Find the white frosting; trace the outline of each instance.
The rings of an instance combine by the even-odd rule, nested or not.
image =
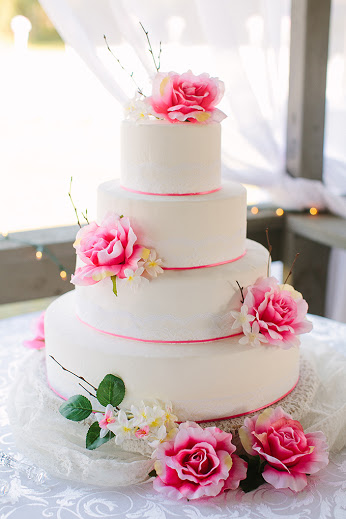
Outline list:
[[[202,124],[184,123],[176,124],[157,120],[140,122],[124,121],[121,128],[121,182],[125,187],[136,190],[153,193],[187,193],[202,192],[216,189],[220,187],[221,177],[221,128],[219,123]]]
[[[83,321],[100,330],[118,335],[149,340],[175,341],[194,340],[203,340],[226,336],[236,333],[231,329],[233,320],[229,312],[240,307],[241,294],[236,282],[245,287],[255,282],[258,277],[266,276],[268,256],[267,250],[260,244],[247,239],[247,254],[242,258],[232,263],[210,268],[176,271],[166,271],[157,278],[152,279],[134,293],[125,281],[117,280],[118,297],[114,295],[110,277],[92,286],[76,287],[77,314]]]
[[[142,399],[159,399],[172,402],[180,420],[196,420],[218,418],[246,412],[271,403],[291,389],[298,379],[299,363],[299,351],[296,347],[288,350],[265,346],[255,347],[238,344],[239,337],[210,343],[194,344],[156,344],[120,339],[97,332],[79,322],[75,314],[75,293],[71,292],[57,299],[46,312],[45,323],[48,380],[52,387],[64,397],[84,393],[78,384],[79,380],[62,370],[48,355],[51,355],[66,368],[82,376],[96,387],[108,372],[122,377],[126,387],[126,397],[123,404],[129,405]]]
[[[246,189],[239,184],[231,182],[225,182],[221,190],[212,194],[193,196],[156,196],[142,195],[126,191],[121,188],[118,181],[114,180],[102,184],[98,190],[98,222],[100,223],[108,212],[115,212],[129,217],[133,228],[138,238],[138,243],[148,248],[154,248],[166,267],[188,267],[212,264],[230,260],[241,256],[245,250],[246,226]]]

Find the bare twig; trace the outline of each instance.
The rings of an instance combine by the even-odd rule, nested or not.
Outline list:
[[[144,97],[146,97],[142,90],[138,85],[134,78],[134,74],[132,71],[131,73],[127,71],[118,58],[113,52],[108,44],[106,36],[104,34],[104,39],[108,50],[111,54],[116,60],[121,68],[128,74],[136,87],[138,93]]]
[[[292,264],[289,272],[284,282],[284,284],[286,284],[293,271],[294,266],[296,261],[297,260],[299,255],[301,254],[299,253],[298,252],[295,256],[295,258]]]
[[[269,235],[269,230],[270,229],[266,228],[266,235],[268,247],[269,254],[267,268],[267,277],[269,277],[269,273],[271,261],[271,259],[272,245],[270,244]]]
[[[88,394],[94,398],[97,398],[97,396],[93,394],[80,383],[79,382],[79,386],[81,386]]]
[[[237,280],[236,282],[239,288],[241,295],[241,302],[243,305],[244,301],[243,286],[242,288]]]
[[[63,366],[51,355],[50,354],[50,358],[51,358],[65,371],[73,375],[77,378],[78,378],[87,384],[91,387],[96,391],[97,391],[97,388],[95,387],[84,378],[85,377],[79,376],[73,372],[69,370]]]
[[[162,46],[162,42],[160,41],[159,51],[158,60],[158,66],[157,71],[159,71],[161,66],[161,62]]]
[[[68,193],[68,195],[72,204],[74,210],[76,215],[77,221],[78,224],[80,228],[82,227],[80,222],[79,219],[77,210],[73,202],[71,193],[72,185],[72,181],[73,177],[71,175],[70,184],[70,189]]]
[[[139,23],[145,34],[149,47],[149,52],[151,53],[155,68],[157,72],[159,72],[159,68],[161,68],[157,66],[154,54],[152,48],[149,36],[148,31],[146,31],[142,23],[140,21]],[[160,49],[160,53],[161,55],[161,51]]]
[[[89,221],[87,215],[87,208],[85,211],[85,215],[84,213],[81,213],[84,219],[86,220],[87,224],[89,224]]]

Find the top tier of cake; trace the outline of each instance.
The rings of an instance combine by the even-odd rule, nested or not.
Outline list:
[[[168,122],[155,120],[146,120],[142,122],[124,121],[121,128],[121,184],[124,188],[137,192],[163,194],[180,194],[197,193],[201,194],[219,189],[221,184],[221,128],[219,123],[203,124],[173,124]]]

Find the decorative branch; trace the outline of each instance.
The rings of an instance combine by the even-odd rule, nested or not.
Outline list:
[[[80,383],[79,382],[79,386],[80,386],[91,396],[95,398],[97,398],[97,396],[93,394]]]
[[[266,235],[268,247],[269,254],[267,268],[267,277],[269,277],[269,273],[271,261],[271,259],[272,245],[270,244],[269,235],[269,230],[270,229],[266,228]]]
[[[144,97],[146,97],[142,90],[138,85],[134,78],[134,74],[132,71],[131,73],[127,71],[118,58],[113,52],[110,47],[107,41],[106,35],[104,35],[104,39],[108,50],[111,54],[116,60],[124,72],[128,74],[136,87],[138,93]]]
[[[294,259],[289,272],[284,282],[284,284],[286,284],[293,271],[293,270],[295,263],[297,260],[300,254],[301,253],[297,253],[295,256],[295,259]]]
[[[158,69],[157,69],[159,72],[161,65],[161,61],[162,47],[162,43],[160,40],[159,48],[158,63]]]
[[[149,52],[151,53],[155,68],[158,73],[159,71],[160,67],[160,63],[159,61],[159,66],[157,66],[154,54],[152,48],[149,36],[148,31],[146,31],[144,27],[140,21],[139,23],[145,34],[149,47]],[[159,58],[160,60],[161,50],[161,41],[160,43],[160,49]]]
[[[84,219],[86,220],[87,224],[88,224],[90,223],[87,216],[87,208],[85,211],[85,215],[84,213],[81,213]]]
[[[236,282],[239,288],[241,295],[241,302],[243,305],[244,301],[243,286],[242,288],[237,280]]]
[[[70,184],[70,189],[68,193],[68,195],[72,204],[74,210],[76,215],[77,220],[77,224],[78,224],[80,228],[82,227],[80,222],[79,219],[77,210],[73,202],[71,192],[72,186],[72,182],[73,178],[71,175]]]
[[[50,358],[51,358],[65,371],[73,375],[77,378],[78,378],[87,384],[91,387],[96,391],[97,391],[97,388],[95,387],[84,378],[85,377],[79,376],[73,372],[69,370],[63,366],[51,355],[50,354]]]

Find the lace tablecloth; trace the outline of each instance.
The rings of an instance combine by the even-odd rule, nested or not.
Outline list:
[[[310,476],[308,487],[297,495],[289,490],[275,490],[267,484],[245,495],[241,490],[229,492],[206,502],[179,502],[168,500],[153,490],[150,483],[112,490],[76,484],[66,481],[50,478],[43,484],[39,485],[30,480],[20,472],[10,468],[0,467],[0,519],[24,519],[55,518],[63,519],[114,518],[138,519],[143,518],[157,519],[180,518],[196,519],[201,518],[224,519],[276,519],[280,518],[346,519],[346,448],[340,453],[331,455],[329,465],[315,476]],[[0,321],[0,449],[21,459],[11,433],[6,408],[9,383],[14,377],[16,364],[26,352],[21,345],[23,340],[30,337],[31,322],[38,314],[30,314]],[[314,327],[313,335],[346,355],[346,325],[321,318],[312,316]],[[2,489],[6,489],[6,493],[2,495]]]

